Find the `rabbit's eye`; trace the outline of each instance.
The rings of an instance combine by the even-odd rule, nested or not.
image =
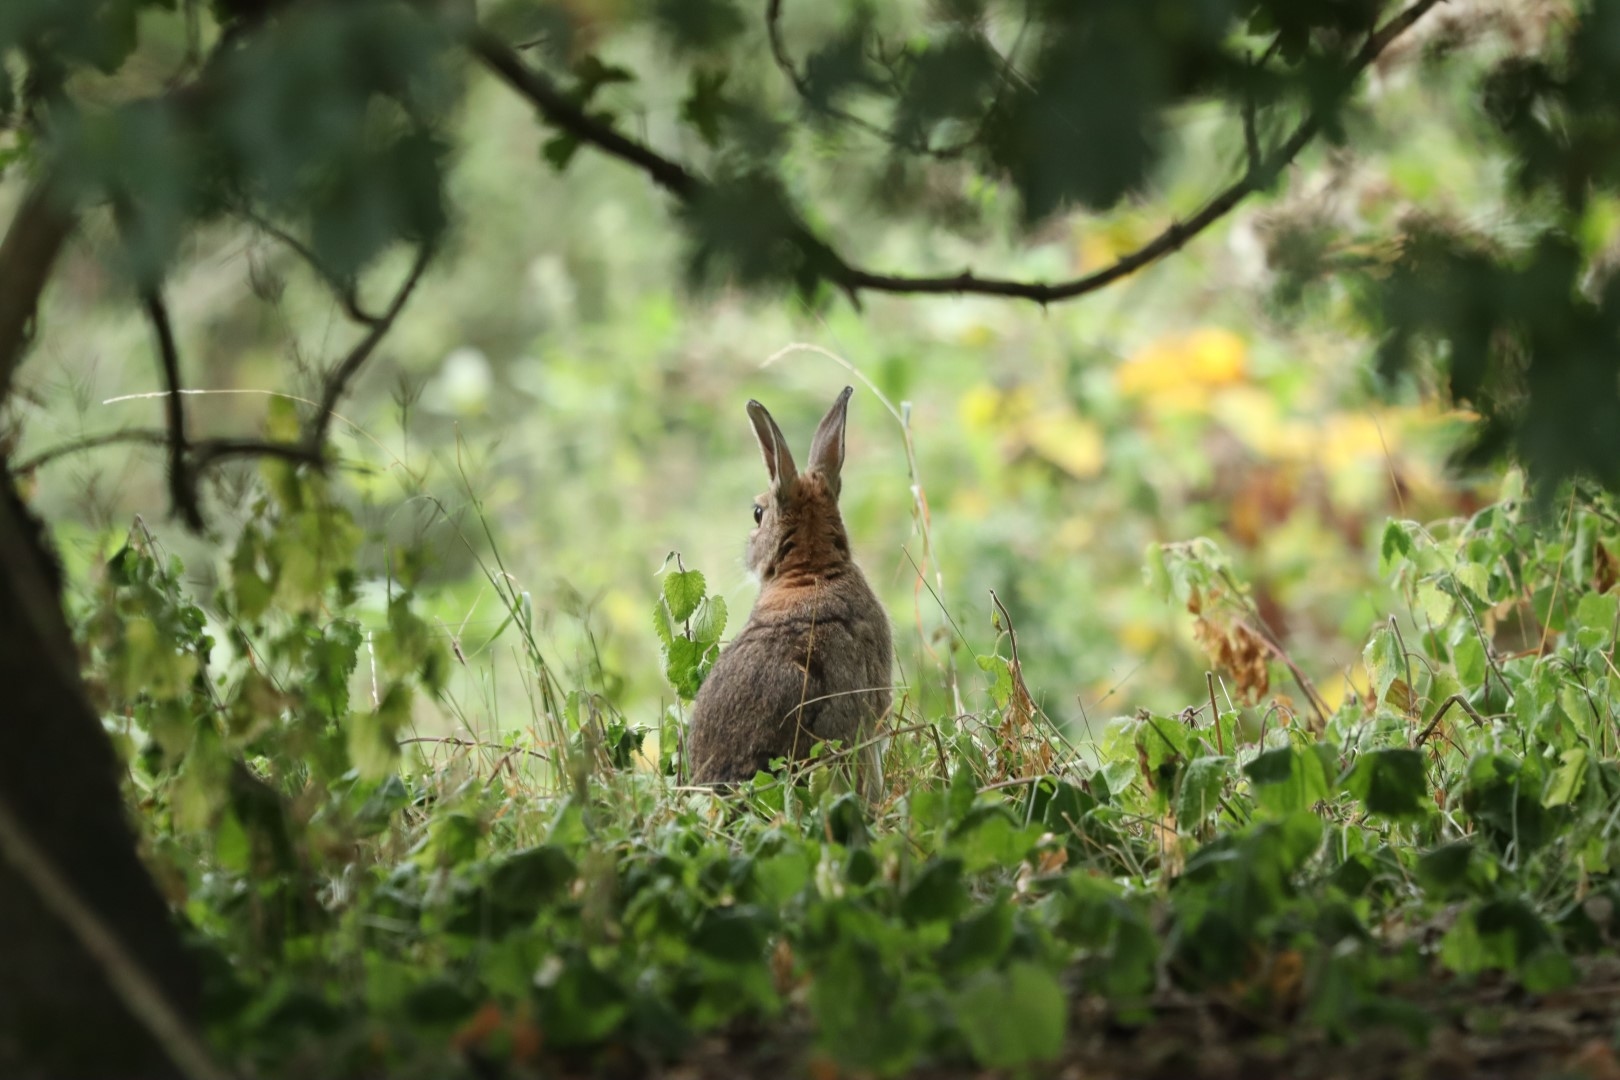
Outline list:
[[[763,507],[756,503],[753,506],[753,517],[756,525],[761,523],[763,515]]]

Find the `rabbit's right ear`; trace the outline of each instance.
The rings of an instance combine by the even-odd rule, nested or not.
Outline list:
[[[780,493],[786,491],[799,475],[786,441],[775,422],[763,405],[756,400],[750,400],[747,405],[747,411],[755,432],[771,480],[772,490]]]

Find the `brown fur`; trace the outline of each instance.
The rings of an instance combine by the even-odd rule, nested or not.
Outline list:
[[[703,684],[694,705],[688,749],[695,783],[739,782],[768,769],[771,759],[805,760],[818,740],[837,739],[847,748],[870,741],[891,703],[892,644],[888,617],[854,561],[838,507],[847,405],[852,388],[846,388],[818,427],[806,472],[799,474],[780,432],[764,408],[751,400],[748,410],[771,478],[771,488],[756,500],[761,522],[749,537],[747,565],[761,580],[761,591],[744,628],[723,652]],[[860,791],[873,800],[881,793],[881,746],[874,744],[852,756]]]

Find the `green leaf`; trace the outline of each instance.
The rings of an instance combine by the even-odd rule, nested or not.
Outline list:
[[[1183,774],[1176,807],[1178,824],[1182,829],[1190,829],[1219,808],[1219,799],[1231,770],[1231,758],[1223,756],[1208,756],[1195,759],[1189,764]]]
[[[691,636],[693,640],[710,647],[718,643],[725,629],[728,613],[724,598],[717,595],[705,597],[692,617],[691,624]]]
[[[1384,529],[1380,546],[1380,572],[1387,576],[1394,568],[1397,561],[1409,557],[1413,549],[1412,540],[1406,523],[1390,519]]]
[[[691,938],[693,948],[727,964],[758,964],[764,959],[769,933],[769,921],[762,909],[746,905],[712,909],[705,912]]]
[[[1488,586],[1489,574],[1485,567],[1477,563],[1465,562],[1457,567],[1455,573],[1457,580],[1472,596],[1468,599],[1477,604],[1486,604],[1490,603]]]
[[[1443,626],[1449,619],[1454,602],[1453,598],[1432,582],[1424,582],[1417,590],[1417,602],[1430,626]]]
[[[706,586],[704,576],[698,570],[666,572],[663,582],[663,594],[669,609],[671,619],[678,623],[683,623],[692,616],[705,596]]]
[[[1373,696],[1377,701],[1384,702],[1392,684],[1404,673],[1404,658],[1401,652],[1398,639],[1392,629],[1386,626],[1382,626],[1375,630],[1364,652],[1364,661],[1372,681]]]
[[[501,860],[491,872],[487,888],[488,901],[502,909],[536,915],[542,906],[561,894],[576,879],[577,869],[573,861],[562,848],[547,844],[521,850]]]
[[[1620,609],[1620,596],[1613,592],[1605,593],[1586,593],[1578,602],[1575,612],[1575,623],[1583,632],[1581,642],[1589,647],[1596,647],[1608,641],[1614,629],[1617,613]]]
[[[1458,680],[1464,687],[1472,688],[1481,685],[1484,681],[1487,669],[1487,662],[1484,647],[1476,634],[1471,632],[1464,635],[1453,649],[1453,660]]]
[[[746,18],[731,0],[653,0],[652,9],[654,21],[678,52],[704,52],[720,48],[742,33],[748,25]]]
[[[1572,804],[1579,794],[1587,777],[1589,752],[1584,746],[1573,746],[1563,752],[1561,765],[1553,775],[1544,800],[1544,805],[1550,807]]]
[[[973,978],[952,999],[952,1007],[958,1028],[964,1033],[976,1062],[985,1068],[1012,1069],[1056,1059],[1061,1054],[1067,1027],[1068,999],[1057,979],[1044,968],[1024,962],[1012,964],[1005,973],[985,972]]]
[[[1335,752],[1332,747],[1320,744],[1315,746],[1283,747],[1262,753],[1244,767],[1244,771],[1255,788],[1255,800],[1261,808],[1273,815],[1284,815],[1307,810],[1328,798],[1330,791],[1329,777],[1330,761]]]
[[[1344,784],[1346,790],[1361,800],[1369,813],[1396,818],[1424,816],[1432,805],[1421,751],[1404,748],[1390,748],[1364,752],[1359,755]]]
[[[1014,939],[1015,918],[1012,906],[1002,899],[997,899],[971,912],[953,927],[948,942],[940,954],[940,963],[958,974],[993,966],[1002,959]]]
[[[397,733],[410,722],[412,695],[409,687],[399,681],[389,685],[376,711],[351,713],[348,723],[348,750],[352,764],[363,779],[372,780],[380,779],[395,768],[399,755]]]

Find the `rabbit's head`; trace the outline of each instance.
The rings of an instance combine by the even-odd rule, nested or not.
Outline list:
[[[849,561],[850,547],[837,505],[844,457],[847,405],[854,388],[846,386],[819,425],[814,435],[806,468],[801,474],[776,423],[761,403],[752,399],[746,404],[770,479],[769,489],[755,498],[753,512],[756,527],[749,536],[747,569],[765,583],[791,568],[814,571]]]

